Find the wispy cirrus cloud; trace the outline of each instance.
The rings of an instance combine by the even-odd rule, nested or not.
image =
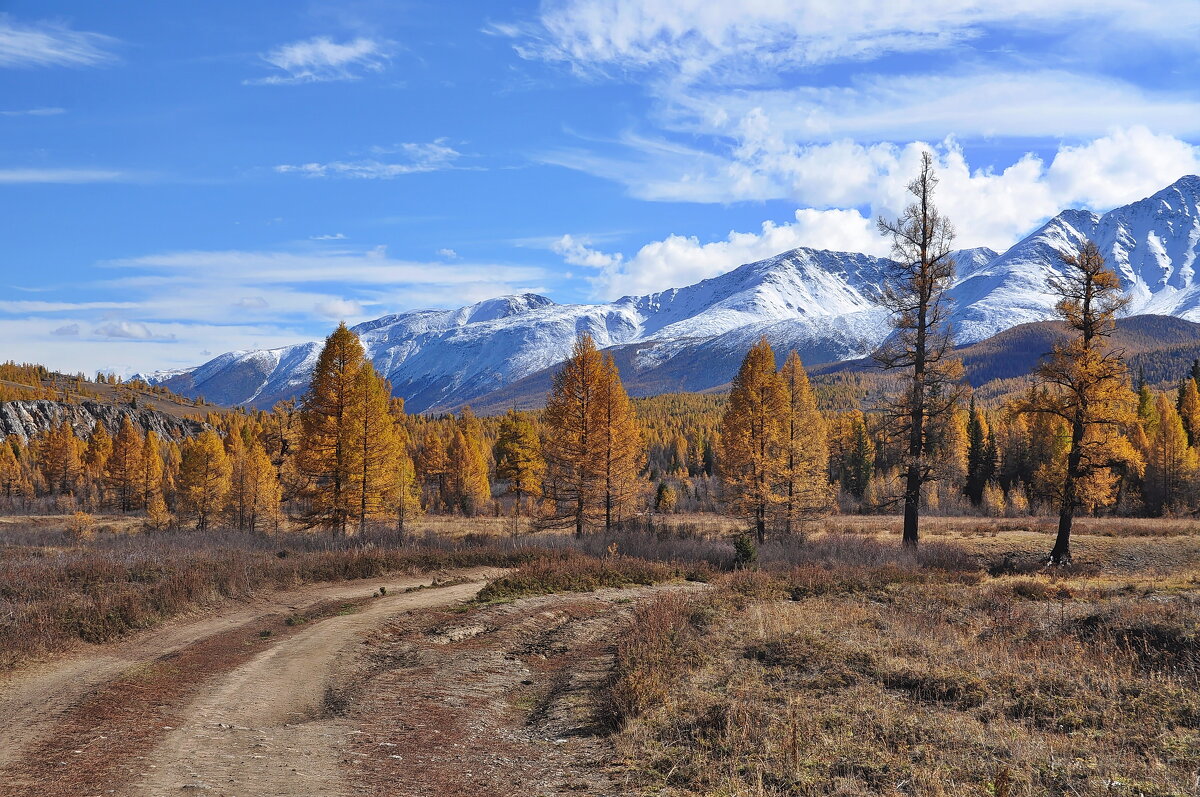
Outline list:
[[[98,33],[73,30],[63,23],[55,22],[21,23],[8,14],[0,13],[0,67],[81,67],[106,65],[118,60],[111,50],[118,42],[115,38]]]
[[[123,171],[106,169],[40,168],[10,168],[0,170],[0,184],[34,184],[38,183],[55,184],[73,184],[129,181],[135,179],[133,175]]]
[[[193,366],[210,358],[211,352],[279,346],[322,337],[338,319],[351,323],[422,306],[457,306],[503,294],[542,290],[548,274],[541,268],[459,260],[450,268],[444,260],[412,261],[389,256],[385,248],[349,248],[343,244],[315,243],[288,250],[201,250],[167,251],[98,263],[100,277],[91,283],[59,286],[49,299],[0,301],[0,339],[30,341],[42,357],[52,357],[58,367],[91,371],[100,366],[126,372],[164,367]],[[91,296],[115,297],[111,300],[88,301]]]
[[[327,36],[318,36],[313,38],[294,42],[278,47],[260,56],[263,62],[274,69],[275,73],[262,78],[248,79],[244,83],[252,85],[277,85],[356,80],[368,73],[384,71],[391,59],[391,44],[374,38],[360,37],[339,43]]]
[[[409,142],[386,147],[372,147],[370,153],[373,157],[356,160],[342,160],[323,163],[285,164],[275,166],[274,171],[283,174],[297,174],[309,178],[338,177],[365,179],[388,179],[410,174],[431,172],[457,168],[456,163],[463,154],[447,144],[446,139],[442,138],[429,142]]]
[[[31,116],[33,117],[58,115],[66,113],[66,110],[60,107],[39,107],[37,108],[11,110],[0,110],[0,116],[9,117],[14,117]]]
[[[975,40],[992,30],[1073,33],[1087,27],[1104,29],[1128,41],[1131,35],[1183,42],[1200,32],[1200,8],[1191,0],[1010,0],[1001,4],[987,0],[849,0],[837,4],[770,0],[746,0],[736,3],[713,3],[709,0],[546,0],[535,20],[492,26],[492,32],[515,38],[518,51],[525,57],[567,63],[580,74],[638,79],[648,70],[682,80],[743,86],[778,77],[779,71],[802,69],[840,61],[864,61],[892,54],[936,51]]]

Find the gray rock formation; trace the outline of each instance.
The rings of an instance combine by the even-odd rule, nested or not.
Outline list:
[[[180,418],[156,410],[90,400],[74,403],[68,403],[46,400],[0,401],[0,439],[12,434],[24,440],[58,425],[65,419],[71,424],[77,436],[85,438],[90,435],[98,423],[102,423],[112,435],[116,434],[126,416],[145,433],[152,429],[163,439],[178,441],[198,434],[209,426],[199,421]]]

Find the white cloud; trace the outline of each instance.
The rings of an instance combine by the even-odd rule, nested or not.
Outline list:
[[[0,13],[0,67],[99,66],[115,61],[115,56],[107,49],[116,44],[116,40],[108,36],[91,32],[75,31],[63,24],[47,22],[32,24],[18,23],[9,15]]]
[[[988,0],[844,0],[838,3],[745,0],[735,3],[715,3],[710,0],[546,0],[535,24],[495,25],[493,32],[517,38],[517,50],[526,57],[565,62],[581,72],[629,74],[652,68],[689,82],[714,81],[740,85],[787,70],[849,60],[865,60],[893,53],[928,52],[978,38],[989,29],[1068,33],[1095,26],[1125,37],[1135,33],[1163,40],[1186,42],[1200,31],[1200,7],[1192,0],[1013,0],[1000,3]]]
[[[363,305],[356,301],[337,298],[317,303],[314,307],[314,312],[321,317],[332,320],[341,320],[360,317],[363,313]]]
[[[1047,179],[1055,195],[1069,198],[1093,208],[1106,208],[1126,203],[1156,191],[1185,174],[1200,174],[1200,148],[1171,136],[1153,133],[1144,127],[1135,127],[1077,146],[1067,146],[1060,149],[1047,173]]]
[[[458,258],[458,254],[454,249],[448,248],[442,248],[437,250],[436,254],[440,257],[449,260],[453,260]]]
[[[6,110],[0,111],[0,116],[10,117],[27,116],[46,116],[59,115],[65,113],[65,109],[58,107],[39,107],[37,108],[15,110]]]
[[[118,338],[137,340],[170,339],[170,335],[164,336],[155,334],[146,324],[136,321],[119,320],[106,323],[93,330],[93,334],[103,337]]]
[[[623,258],[621,254],[608,254],[589,247],[590,241],[584,240],[577,240],[568,234],[553,242],[551,246],[551,250],[563,257],[564,261],[568,264],[600,269],[613,269],[619,266]]]
[[[861,75],[844,85],[805,86],[731,91],[673,86],[663,90],[664,123],[668,129],[735,141],[737,146],[759,148],[849,138],[868,141],[904,141],[934,138],[1049,136],[1057,138],[1077,138],[1103,135],[1117,125],[1141,124],[1161,132],[1184,136],[1200,133],[1200,102],[1192,90],[1152,91],[1123,80],[1090,73],[1078,74],[1062,70],[1015,70],[983,67],[931,73]]]
[[[119,301],[59,302],[27,300],[5,300],[0,302],[0,311],[8,313],[38,313],[77,312],[89,310],[101,310],[124,309],[136,307],[136,303]]]
[[[312,38],[283,45],[260,56],[265,62],[283,73],[244,82],[251,84],[277,85],[348,80],[358,79],[365,73],[383,71],[390,60],[389,44],[383,41],[361,37],[340,44],[325,35]]]
[[[731,232],[722,240],[702,244],[695,236],[671,235],[664,239],[646,244],[633,256],[627,259],[621,253],[606,253],[582,246],[566,235],[552,247],[567,263],[598,268],[601,272],[590,279],[598,297],[612,299],[625,295],[638,295],[686,285],[723,273],[738,265],[764,259],[801,246],[838,251],[854,251],[885,255],[888,247],[875,231],[874,223],[855,210],[823,210],[804,209],[795,211],[795,222],[779,224],[764,221],[759,232]]]
[[[957,141],[860,144],[850,140],[808,145],[790,144],[762,135],[723,156],[679,147],[660,147],[655,141],[626,137],[630,157],[602,157],[584,153],[555,153],[551,161],[623,182],[634,196],[647,200],[709,202],[787,200],[813,209],[860,208],[874,215],[895,215],[907,202],[905,188],[924,150],[936,151],[940,180],[939,203],[956,224],[961,245],[1004,249],[1050,215],[1073,205],[1100,210],[1137,200],[1190,173],[1200,173],[1200,148],[1166,134],[1156,134],[1143,127],[1130,127],[1079,145],[1061,145],[1049,163],[1031,152],[1000,168],[972,168]]]
[[[445,144],[446,139],[439,139],[432,142],[420,143],[405,143],[386,148],[378,147],[371,149],[375,154],[402,154],[405,162],[387,162],[376,159],[322,163],[315,162],[296,165],[285,164],[274,167],[277,173],[293,173],[308,177],[344,177],[374,179],[387,179],[408,174],[430,172],[453,168],[461,153]]]
[[[234,302],[234,306],[241,309],[258,310],[262,310],[270,307],[269,302],[261,296],[253,296],[249,297],[245,297]]]
[[[325,234],[310,236],[310,240],[324,241],[345,240],[347,236],[340,232],[333,234]]]
[[[80,325],[76,323],[73,323],[56,328],[51,331],[51,334],[57,336],[78,336],[80,333]]]
[[[1200,147],[1135,126],[1081,145],[1061,147],[1049,163],[1030,153],[1002,169],[972,169],[962,149],[952,138],[932,146],[917,141],[902,147],[888,144],[864,146],[849,141],[801,148],[767,165],[761,162],[740,174],[735,163],[728,163],[726,172],[710,174],[710,185],[735,195],[743,186],[764,187],[758,198],[783,198],[814,206],[796,211],[794,222],[777,224],[767,221],[757,233],[731,232],[725,240],[701,244],[697,238],[674,235],[645,245],[632,257],[590,249],[566,235],[552,248],[572,265],[592,265],[602,272],[591,279],[598,295],[609,298],[685,285],[798,246],[886,255],[888,247],[875,230],[875,216],[895,217],[911,201],[905,187],[917,169],[922,151],[933,151],[940,181],[934,200],[956,227],[958,247],[989,246],[1001,252],[1060,210],[1081,205],[1101,212],[1142,198],[1189,174],[1200,173]],[[661,188],[668,199],[688,198],[691,180],[644,183]]]
[[[393,259],[388,256],[385,248],[377,247],[369,250],[333,250],[312,252],[256,251],[235,250],[166,252],[107,262],[110,266],[156,272],[148,276],[154,286],[169,289],[173,282],[183,278],[195,279],[226,291],[230,285],[300,285],[308,283],[335,283],[339,285],[382,286],[401,284],[459,285],[482,281],[521,282],[542,278],[542,270],[529,267],[463,263],[449,269],[443,264]],[[146,286],[146,282],[134,278],[121,281],[128,286]]]
[[[131,179],[130,175],[116,170],[44,168],[24,168],[22,169],[0,169],[0,184],[46,183],[51,184],[71,184],[125,181]]]

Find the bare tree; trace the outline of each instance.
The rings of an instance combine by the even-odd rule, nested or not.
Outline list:
[[[907,438],[903,544],[914,549],[919,541],[919,515],[922,484],[934,477],[936,469],[929,455],[933,447],[931,432],[944,417],[952,413],[961,396],[962,362],[948,355],[953,345],[948,323],[949,301],[946,293],[954,278],[955,264],[950,252],[955,233],[950,222],[940,215],[931,198],[938,181],[928,152],[923,153],[920,174],[907,187],[916,199],[896,221],[878,220],[879,232],[892,240],[892,260],[884,269],[880,303],[891,311],[895,332],[873,357],[883,369],[907,369],[905,390],[890,405],[895,432]]]

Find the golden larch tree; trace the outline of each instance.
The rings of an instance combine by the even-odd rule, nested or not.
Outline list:
[[[600,383],[596,391],[594,407],[597,417],[597,447],[600,458],[598,488],[600,492],[598,503],[603,514],[603,528],[607,532],[628,513],[637,496],[639,473],[646,456],[645,440],[632,403],[623,386],[614,358],[610,354],[603,357]]]
[[[23,477],[21,466],[14,450],[12,439],[0,440],[0,493],[4,498],[7,505],[11,506],[14,498],[22,493],[21,488]]]
[[[1200,393],[1195,380],[1189,377],[1183,382],[1179,403],[1179,411],[1188,439],[1189,445],[1194,446],[1200,445]]]
[[[454,431],[448,450],[448,481],[450,488],[451,506],[469,517],[483,512],[491,496],[488,475],[488,465],[483,452],[477,429],[470,424],[460,422]]]
[[[824,418],[818,409],[816,397],[798,353],[792,350],[779,373],[787,396],[782,424],[782,442],[784,449],[783,500],[779,507],[782,515],[784,533],[790,535],[795,531],[799,521],[827,512],[831,507],[833,491],[828,475],[829,457],[828,429]]]
[[[180,512],[195,519],[195,530],[204,531],[225,505],[231,482],[231,468],[223,442],[215,431],[208,429],[199,435],[184,441],[181,450],[181,461],[178,485]]]
[[[1158,420],[1153,436],[1149,438],[1144,451],[1146,462],[1144,485],[1144,495],[1148,511],[1160,514],[1177,508],[1191,493],[1195,476],[1197,461],[1195,449],[1190,447],[1182,418],[1166,395],[1160,394],[1156,401],[1156,413]]]
[[[379,518],[390,513],[396,475],[397,438],[390,402],[390,383],[378,375],[370,362],[363,360],[355,381],[355,396],[350,405],[350,459],[349,502],[353,508],[355,522],[360,533],[365,531],[369,520]]]
[[[521,515],[524,498],[538,498],[542,493],[542,481],[546,467],[537,430],[532,420],[518,413],[515,409],[511,409],[500,423],[496,442],[494,446],[495,472],[497,480],[503,483],[505,491],[514,496],[514,533]]]
[[[164,476],[165,470],[159,435],[154,431],[149,429],[143,442],[140,496],[141,505],[146,509],[148,526],[159,529],[166,527],[170,521],[164,494]]]
[[[352,488],[356,458],[353,445],[356,402],[360,401],[359,374],[364,361],[364,353],[360,340],[342,323],[326,340],[318,359],[309,388],[301,402],[301,428],[298,456],[300,470],[314,482],[308,523],[330,529],[335,536],[347,534],[349,521],[358,515],[359,506]]]
[[[448,482],[449,470],[449,459],[445,441],[437,428],[431,425],[423,431],[415,462],[415,466],[419,480],[425,485],[426,506],[430,511],[435,511],[448,505],[450,491]]]
[[[1137,421],[1137,398],[1129,388],[1123,354],[1108,345],[1108,339],[1115,327],[1115,316],[1128,302],[1117,275],[1105,265],[1103,256],[1092,241],[1084,241],[1076,252],[1063,255],[1064,274],[1048,279],[1049,290],[1060,298],[1055,308],[1073,334],[1066,341],[1055,344],[1052,352],[1038,367],[1034,375],[1038,384],[1017,406],[1020,411],[1059,417],[1069,428],[1065,460],[1056,496],[1059,506],[1058,534],[1049,558],[1052,564],[1068,564],[1071,560],[1070,535],[1077,508],[1107,501],[1106,489],[1115,486],[1117,480],[1111,475],[1115,466],[1141,468],[1140,458],[1121,434],[1121,429]]]
[[[83,467],[82,459],[83,443],[78,439],[69,423],[64,420],[38,437],[35,443],[36,458],[40,469],[49,489],[55,494],[72,494]]]
[[[727,502],[734,512],[749,519],[760,542],[766,540],[768,520],[776,506],[783,500],[778,489],[787,463],[784,421],[788,404],[787,388],[776,369],[774,352],[764,336],[749,350],[733,380],[727,406],[720,423],[718,469]]]
[[[544,441],[543,450],[547,465],[547,483],[554,513],[541,519],[543,525],[554,526],[573,525],[577,537],[582,537],[593,511],[602,474],[601,419],[597,410],[598,394],[606,377],[604,361],[590,336],[582,333],[577,339],[572,354],[555,375],[543,416]]]
[[[231,435],[232,443],[229,447],[231,474],[231,487],[229,497],[230,513],[238,528],[252,532],[272,530],[277,528],[281,515],[281,489],[276,469],[261,440],[256,434],[247,434],[244,439],[241,435]]]
[[[121,512],[127,512],[140,507],[142,481],[142,454],[144,441],[139,431],[134,425],[127,414],[113,440],[112,450],[105,465],[104,480],[114,504]]]

